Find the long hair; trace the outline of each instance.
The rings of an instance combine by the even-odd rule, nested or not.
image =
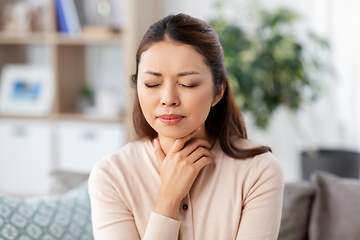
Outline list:
[[[247,134],[243,117],[240,110],[236,104],[234,96],[230,88],[224,60],[224,54],[218,36],[210,25],[205,22],[185,14],[178,14],[176,15],[170,15],[159,21],[151,25],[143,37],[138,49],[136,56],[136,72],[131,76],[132,86],[137,92],[137,87],[138,69],[141,58],[141,54],[149,48],[153,44],[166,40],[193,46],[203,57],[205,62],[209,67],[212,73],[214,84],[214,92],[217,93],[220,87],[225,86],[225,90],[222,98],[216,105],[212,107],[205,122],[206,131],[212,137],[219,140],[221,148],[225,154],[231,157],[239,159],[244,159],[255,156],[272,150],[269,147],[261,146],[249,149],[242,149],[236,144],[237,138],[247,139]],[[147,122],[142,112],[139,101],[138,96],[136,92],[133,114],[133,120],[136,133],[140,139],[147,138],[152,140],[157,137],[157,133]]]

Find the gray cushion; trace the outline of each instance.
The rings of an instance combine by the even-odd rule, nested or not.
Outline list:
[[[69,240],[89,240],[93,239],[91,222],[90,199],[89,200],[87,181],[80,186],[63,195],[59,195],[36,197],[28,198],[24,200],[4,195],[0,195],[0,239],[13,240],[13,239],[22,240],[31,240],[35,239],[50,240],[64,239]]]
[[[309,183],[304,182],[302,183],[289,183],[285,184],[283,202],[283,206],[281,223],[279,236],[278,239],[281,240],[308,240],[308,229],[310,210],[314,192],[312,188]]]
[[[61,194],[65,193],[78,186],[85,181],[87,181],[88,177],[89,177],[89,173],[84,173],[69,171],[60,170],[56,170],[51,173],[51,175],[53,178],[53,183],[50,192],[50,194]]]
[[[360,180],[341,178],[329,173],[323,172],[317,172],[316,174],[312,175],[311,180],[316,191],[311,214],[309,233],[310,240],[320,240],[324,239],[329,240],[356,240],[360,239]]]

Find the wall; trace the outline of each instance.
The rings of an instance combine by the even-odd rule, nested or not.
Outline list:
[[[331,60],[336,72],[335,79],[323,79],[326,83],[326,91],[318,101],[301,109],[297,114],[298,119],[315,145],[321,147],[342,148],[360,150],[360,96],[357,92],[360,87],[360,30],[357,25],[360,21],[360,2],[356,0],[306,0],[302,1],[280,0],[265,0],[257,2],[269,8],[274,8],[280,6],[291,8],[300,13],[304,18],[303,24],[298,25],[299,31],[310,28],[330,40],[332,48]],[[295,131],[284,109],[279,109],[275,115],[267,132],[260,131],[252,125],[251,116],[245,115],[250,139],[271,146],[275,155],[279,158],[284,169],[286,182],[301,180],[300,159],[300,151],[304,149],[305,144]],[[179,1],[163,0],[163,15],[182,12],[186,13],[204,20],[208,20],[215,16],[215,0],[199,0],[195,1],[185,0]],[[120,61],[111,49],[98,49],[94,47],[87,52],[88,65],[101,66],[101,68],[92,68],[87,74],[91,83],[95,75],[101,75],[104,69],[109,67],[108,63]],[[246,7],[256,4],[256,1],[238,0],[234,1],[224,1],[237,6],[238,12],[226,12],[229,16],[237,15],[242,20],[242,24],[251,27],[251,22],[247,21]],[[46,60],[42,58],[44,49],[35,46],[29,50],[30,62],[43,64]],[[102,83],[107,86],[116,84],[118,76],[111,76],[111,81]],[[41,2],[42,0],[32,0]]]
[[[360,151],[360,97],[358,93],[360,86],[360,30],[357,23],[360,23],[360,2],[355,0],[308,0],[300,1],[282,0],[252,1],[238,0],[233,2],[224,1],[238,6],[239,11],[234,13],[243,19],[242,25],[251,26],[251,22],[246,22],[246,5],[259,3],[268,8],[283,6],[293,9],[304,17],[304,22],[297,27],[300,32],[304,29],[311,29],[329,40],[332,47],[332,52],[330,56],[330,60],[336,72],[334,79],[323,79],[327,89],[318,101],[301,109],[296,116],[315,146],[329,148],[342,148]],[[285,181],[290,182],[301,180],[300,157],[300,152],[304,149],[305,145],[293,128],[285,110],[280,108],[276,113],[267,132],[263,132],[254,127],[250,115],[245,116],[250,138],[258,142],[271,146],[274,153],[279,159],[284,169]],[[164,15],[183,12],[207,21],[215,15],[215,0],[204,0],[192,1],[188,0],[178,1],[164,0]]]

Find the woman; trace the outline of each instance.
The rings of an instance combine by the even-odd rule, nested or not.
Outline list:
[[[277,159],[271,154],[269,148],[257,145],[247,140],[246,131],[242,116],[235,103],[228,81],[224,61],[223,52],[216,33],[207,23],[183,14],[169,16],[152,25],[143,37],[136,55],[136,72],[132,77],[132,82],[136,92],[133,117],[135,128],[140,140],[129,143],[113,154],[106,157],[93,168],[89,182],[89,187],[92,209],[93,228],[95,239],[141,239],[145,240],[200,239],[242,239],[276,239],[279,231],[283,185],[283,174]]]

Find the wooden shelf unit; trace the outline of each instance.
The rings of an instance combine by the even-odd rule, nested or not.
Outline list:
[[[58,119],[58,116],[77,116],[69,118],[80,120],[88,121],[88,117],[80,117],[81,113],[76,112],[76,99],[83,84],[87,81],[86,70],[86,61],[85,54],[87,46],[117,46],[124,49],[123,54],[125,66],[119,66],[125,68],[125,73],[128,77],[134,70],[135,56],[136,49],[141,37],[150,24],[161,18],[161,8],[162,2],[158,0],[147,1],[146,6],[139,0],[123,0],[126,11],[124,11],[126,20],[119,33],[97,37],[84,34],[80,34],[75,36],[67,36],[58,32],[57,28],[54,4],[54,0],[48,0],[45,4],[46,12],[45,19],[45,32],[13,33],[4,32],[0,31],[0,71],[5,64],[14,63],[26,64],[27,60],[26,49],[30,46],[37,45],[45,48],[46,59],[46,63],[53,71],[56,87],[53,107],[50,116],[43,118]],[[132,109],[125,109],[125,116],[119,116],[118,120],[129,123],[128,116]],[[6,3],[15,2],[12,0],[3,0],[0,4],[0,13],[2,13]],[[129,103],[123,105],[132,107],[132,99],[129,99]],[[24,119],[33,117],[23,116]],[[0,18],[0,26],[3,25]],[[145,8],[151,11],[144,11]],[[14,116],[21,119],[21,116]],[[108,121],[113,122],[114,118]],[[107,121],[103,119],[99,122]],[[9,117],[0,115],[0,117]],[[121,79],[126,81],[129,79]]]
[[[49,115],[40,117],[34,116],[0,115],[0,192],[8,192],[19,194],[27,193],[32,194],[46,194],[49,189],[50,172],[55,169],[60,169],[88,171],[94,163],[107,153],[126,143],[122,140],[128,141],[134,139],[134,133],[132,125],[132,109],[134,93],[130,86],[129,77],[135,70],[135,54],[139,43],[143,35],[150,24],[162,18],[162,0],[124,0],[123,11],[125,21],[120,33],[99,37],[90,37],[83,35],[69,37],[59,33],[57,29],[54,5],[54,0],[45,0],[46,8],[45,32],[35,32],[20,34],[11,34],[0,31],[0,72],[5,64],[33,64],[32,57],[41,55],[39,59],[35,57],[35,63],[47,66],[52,70],[55,86],[55,93],[53,105]],[[119,54],[121,59],[121,66],[112,66],[125,77],[118,81],[124,81],[124,106],[123,114],[115,118],[97,118],[84,115],[76,111],[76,101],[80,90],[84,83],[89,80],[87,75],[88,69],[98,66],[89,65],[87,49],[93,50],[99,47],[104,48],[119,48]],[[0,0],[0,14],[2,14],[6,4],[17,0]],[[0,16],[0,29],[3,24]]]
[[[0,32],[0,44],[3,45],[15,45],[13,44],[20,45],[27,45],[38,44],[42,44],[46,43],[46,38],[47,34],[43,33],[32,33],[18,34],[14,34],[10,33]]]

